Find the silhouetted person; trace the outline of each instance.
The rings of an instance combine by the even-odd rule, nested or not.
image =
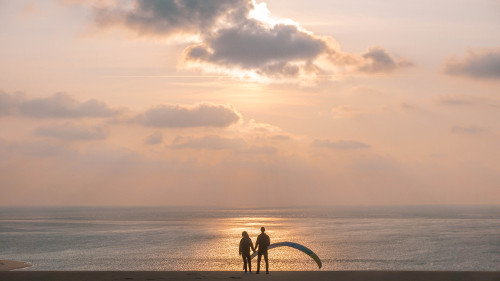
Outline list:
[[[239,254],[242,256],[244,265],[242,266],[246,274],[247,270],[247,263],[249,272],[251,272],[251,260],[250,249],[252,249],[255,253],[255,249],[251,240],[249,237],[248,233],[244,230],[242,233],[242,238],[239,245]]]
[[[255,248],[259,248],[258,249],[257,270],[256,273],[259,274],[260,268],[260,264],[262,255],[264,255],[264,257],[266,265],[266,274],[270,273],[269,272],[268,253],[268,247],[270,244],[270,240],[269,236],[265,233],[265,228],[261,226],[261,233],[258,237],[255,246]]]

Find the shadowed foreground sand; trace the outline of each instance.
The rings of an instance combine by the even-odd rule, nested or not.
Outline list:
[[[456,281],[500,281],[500,272],[434,272],[430,271],[424,272],[392,271],[339,271],[289,272],[272,272],[268,275],[264,274],[245,274],[241,272],[197,272],[173,271],[165,272],[157,271],[153,272],[149,271],[145,272],[105,271],[99,272],[85,271],[81,272],[71,271],[5,271],[0,273],[0,280],[5,281],[28,281],[32,280],[43,281],[82,281],[87,280],[104,281],[111,280],[115,281],[124,280],[130,281],[153,280],[270,280],[295,281],[310,280],[359,281]]]

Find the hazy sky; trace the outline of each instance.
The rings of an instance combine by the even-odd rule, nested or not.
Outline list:
[[[131,1],[98,0],[0,1],[0,205],[177,205],[258,206],[356,204],[500,204],[500,13],[500,2],[492,0],[397,1],[393,0],[319,1],[291,0]]]

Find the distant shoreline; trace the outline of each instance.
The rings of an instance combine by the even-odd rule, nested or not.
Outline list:
[[[0,260],[0,271],[6,271],[24,268],[29,267],[33,266],[32,265],[25,262],[20,261],[8,260]]]
[[[246,280],[289,281],[310,280],[325,281],[329,280],[342,281],[399,281],[403,280],[422,281],[452,281],[456,280],[491,281],[496,281],[500,280],[500,271],[494,272],[448,271],[281,271],[273,272],[272,270],[268,276],[263,272],[259,275],[254,274],[245,274],[240,271],[130,271],[4,271],[0,273],[0,280],[5,281],[19,281],[42,280],[62,281],[65,280],[80,281],[89,280],[104,281],[111,280],[132,280],[136,281],[147,280],[219,280],[223,279],[230,280]]]

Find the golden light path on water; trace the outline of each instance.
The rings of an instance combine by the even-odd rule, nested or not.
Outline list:
[[[247,217],[241,217],[218,219],[209,226],[205,226],[205,229],[211,228],[217,238],[202,244],[194,249],[189,250],[199,252],[201,264],[195,265],[195,267],[203,268],[203,270],[222,270],[237,271],[242,270],[243,263],[242,259],[239,255],[239,244],[243,231],[247,231],[254,245],[263,225],[266,229],[266,233],[270,236],[271,243],[283,242],[287,241],[294,242],[304,245],[320,255],[321,251],[318,247],[319,243],[313,243],[313,237],[307,236],[302,230],[306,228],[300,224],[302,219],[296,219],[273,217]],[[269,250],[270,271],[311,270],[318,270],[318,266],[314,260],[306,254],[298,250],[287,247],[280,247]],[[256,271],[257,267],[257,257],[252,260],[252,271]],[[261,271],[265,269],[265,263],[262,258],[261,265]]]

